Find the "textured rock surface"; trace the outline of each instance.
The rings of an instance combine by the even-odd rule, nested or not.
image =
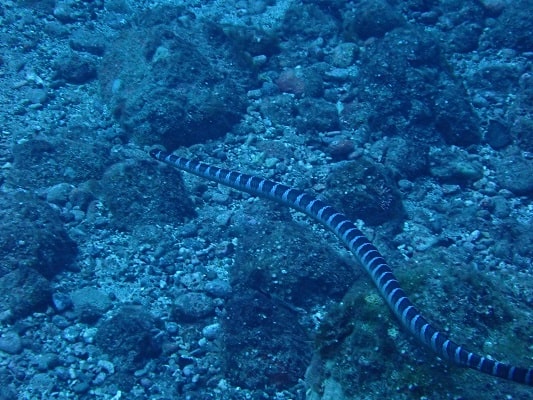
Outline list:
[[[139,143],[146,144],[160,143],[172,149],[180,145],[188,145],[224,135],[239,119],[244,107],[244,87],[246,83],[246,75],[239,72],[233,64],[239,61],[232,53],[232,49],[223,42],[222,32],[217,32],[217,27],[191,20],[185,8],[167,6],[140,13],[135,25],[123,31],[115,40],[115,44],[104,56],[99,72],[99,78],[103,96],[110,106],[115,117],[122,123],[129,135]]]
[[[45,277],[51,278],[73,261],[77,250],[75,242],[69,237],[57,212],[51,208],[48,204],[32,195],[22,192],[10,195],[2,196],[0,211],[0,223],[2,227],[2,234],[0,238],[0,276],[10,271],[16,270],[20,267],[32,268]]]

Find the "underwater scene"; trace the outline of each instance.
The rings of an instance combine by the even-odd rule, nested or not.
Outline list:
[[[67,399],[138,400],[361,400],[382,399],[417,400],[533,399],[533,1],[517,0],[0,0],[0,400]]]

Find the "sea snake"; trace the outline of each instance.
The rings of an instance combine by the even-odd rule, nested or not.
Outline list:
[[[469,351],[449,339],[430,324],[407,297],[386,261],[377,249],[347,217],[322,201],[304,192],[279,183],[231,170],[220,168],[196,161],[177,156],[155,149],[150,151],[151,157],[184,171],[256,196],[276,201],[304,213],[322,224],[338,236],[359,261],[369,275],[390,308],[404,327],[416,338],[442,358],[461,366],[480,371],[486,374],[524,384],[533,386],[533,368],[517,367],[488,358]]]

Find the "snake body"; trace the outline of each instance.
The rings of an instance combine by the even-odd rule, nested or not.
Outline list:
[[[368,274],[392,311],[406,329],[423,344],[428,347],[440,357],[458,365],[476,370],[486,374],[523,384],[533,386],[533,368],[518,367],[491,359],[467,350],[462,346],[449,339],[446,335],[440,332],[429,323],[407,297],[386,261],[377,249],[355,225],[344,215],[322,201],[304,192],[276,182],[231,170],[220,168],[196,161],[176,156],[160,150],[151,150],[150,155],[155,159],[179,169],[207,179],[256,196],[276,201],[301,212],[316,220],[335,234],[355,256]]]

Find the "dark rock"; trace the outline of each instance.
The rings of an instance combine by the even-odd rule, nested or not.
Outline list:
[[[115,116],[122,124],[126,130],[138,143],[147,144],[160,143],[169,148],[192,144],[223,135],[237,122],[245,108],[246,71],[236,69],[237,58],[227,42],[216,42],[217,36],[209,36],[209,30],[199,21],[187,26],[181,24],[179,16],[187,12],[183,9],[168,6],[152,9],[138,16],[138,23],[123,32],[103,58],[99,74],[103,97],[109,104]]]
[[[296,124],[298,129],[301,134],[310,134],[318,132],[326,132],[339,129],[339,124],[338,111],[336,105],[321,99],[315,99],[305,98],[297,103],[297,113]]]
[[[499,121],[491,120],[489,123],[485,139],[492,148],[496,150],[501,149],[509,145],[512,140],[509,127]]]
[[[361,114],[361,110],[374,110],[359,116],[359,120],[363,118],[367,119],[370,130],[382,136],[400,136],[411,143],[421,143],[426,146],[446,143],[462,146],[478,143],[480,139],[479,122],[474,110],[467,100],[468,96],[462,84],[451,72],[445,59],[439,38],[435,35],[414,27],[408,26],[396,29],[370,45],[368,51],[361,53],[361,66],[357,81],[353,83],[352,96],[347,97],[357,105],[356,114]],[[355,118],[348,116],[347,120],[351,121]]]
[[[227,314],[223,321],[225,350],[223,356],[226,361],[226,374],[233,385],[251,389],[259,387],[269,387],[279,390],[294,386],[303,375],[307,366],[312,353],[312,346],[305,338],[304,329],[297,323],[298,317],[295,313],[284,307],[280,307],[278,303],[264,294],[248,289],[241,292],[230,300],[227,306]]]
[[[103,0],[87,1],[56,0],[53,15],[61,22],[66,24],[78,21],[87,21],[95,18],[95,15],[98,10],[103,8]]]
[[[431,152],[429,161],[430,165],[430,173],[444,182],[448,183],[465,184],[477,181],[483,177],[483,167],[481,163],[475,160],[471,160],[466,152],[459,150],[454,150],[446,148],[442,148],[437,151]]]
[[[85,287],[71,293],[71,298],[74,310],[79,317],[80,321],[87,323],[93,323],[99,319],[105,312],[111,308],[112,303],[108,295],[96,288],[90,287]]]
[[[96,78],[97,74],[96,62],[91,58],[74,54],[70,54],[59,58],[55,62],[56,73],[55,78],[58,80],[62,80],[72,84],[84,84]]]
[[[0,276],[22,267],[31,267],[47,278],[52,277],[73,261],[77,251],[77,246],[70,238],[64,229],[58,213],[45,202],[27,193],[20,192],[2,197],[0,211],[0,223],[2,227],[2,235],[0,235]]]
[[[188,365],[194,364],[195,360],[194,358],[186,355],[180,355],[180,356],[178,359],[178,364],[181,369]]]
[[[83,394],[89,391],[90,387],[89,383],[85,381],[79,381],[72,386],[72,391],[77,394]]]
[[[381,224],[387,222],[399,224],[405,215],[400,194],[391,172],[382,165],[369,159],[361,158],[354,162],[346,162],[339,165],[328,174],[327,187],[327,196],[332,205],[341,210],[352,220],[360,219],[371,225]]]
[[[241,219],[234,218],[232,235],[239,237],[239,245],[236,249],[235,261],[231,271],[232,297],[247,289],[251,288],[286,302],[291,307],[311,307],[315,304],[320,304],[325,298],[339,300],[355,278],[353,268],[336,253],[319,241],[311,229],[306,229],[295,223],[287,223],[290,217],[286,209],[282,215],[263,204],[257,203],[248,207]],[[249,222],[249,214],[254,216],[253,224]]]
[[[481,136],[479,129],[479,121],[471,106],[468,102],[464,89],[457,82],[451,81],[439,91],[439,97],[435,102],[435,126],[437,130],[444,139],[446,143],[459,146],[467,146],[473,144],[479,143]]]
[[[228,282],[218,279],[214,280],[206,283],[204,288],[207,294],[214,297],[219,298],[227,298],[231,296],[232,290],[231,286]]]
[[[392,6],[387,1],[381,0],[364,0],[358,2],[356,6],[349,10],[344,16],[344,30],[345,36],[349,39],[359,38],[364,40],[370,37],[381,37],[386,33],[403,24],[404,20],[401,14]]]
[[[12,331],[8,331],[3,333],[0,337],[0,350],[9,354],[19,354],[22,350],[22,342],[20,337],[17,333]]]
[[[45,310],[50,301],[51,293],[50,283],[40,274],[33,269],[25,267],[19,267],[15,270],[7,273],[0,277],[0,313],[10,320],[17,320],[34,312]]]
[[[214,315],[215,309],[215,304],[213,300],[203,293],[195,292],[191,292],[180,295],[174,300],[173,317],[179,322],[196,322],[210,315]]]
[[[74,188],[69,194],[69,200],[73,207],[78,207],[82,210],[86,211],[88,206],[93,199],[94,201],[94,195],[88,190],[81,188]]]
[[[523,150],[533,153],[533,135],[530,133],[533,132],[533,119],[526,116],[522,117],[518,117],[514,123],[511,128],[511,133],[513,137],[515,137],[519,145]]]
[[[64,293],[55,292],[52,296],[52,302],[54,307],[58,312],[62,312],[72,307],[72,302],[71,297]]]
[[[476,50],[478,47],[479,38],[484,29],[479,25],[475,23],[464,23],[454,29],[450,35],[451,37],[451,41],[450,45],[451,49],[457,52],[461,53],[465,53]]]
[[[100,323],[98,327],[98,331],[95,338],[95,342],[103,351],[118,358],[113,362],[120,370],[129,370],[138,368],[145,365],[147,359],[157,357],[161,352],[161,344],[156,337],[157,329],[159,322],[149,313],[139,306],[124,306],[111,318]]]
[[[56,2],[55,0],[22,0],[19,2],[23,7],[27,7],[37,12],[41,12],[46,14],[47,15],[52,14],[53,9]]]
[[[38,189],[61,183],[77,183],[101,177],[102,173],[109,161],[109,148],[98,143],[70,140],[59,134],[55,138],[33,138],[13,146],[14,167],[10,171],[6,181],[13,187],[22,187],[28,189]],[[65,174],[66,169],[71,170],[70,174]]]
[[[89,53],[98,56],[103,56],[105,49],[105,39],[101,36],[85,30],[80,30],[73,33],[69,42],[70,47],[74,50],[77,51]]]
[[[9,387],[7,383],[4,383],[0,388],[0,398],[7,400],[15,400],[18,398],[17,394],[13,388]],[[4,381],[4,379],[1,380]]]
[[[186,192],[181,175],[171,167],[165,166],[152,161],[137,161],[129,160],[114,165],[106,171],[101,181],[101,194],[112,213],[112,225],[119,229],[132,229],[137,226],[154,223],[182,221],[186,218],[194,215],[194,208],[188,196],[184,195]]]
[[[496,170],[495,181],[502,187],[512,192],[517,195],[533,195],[533,160],[524,159],[522,156],[509,156],[502,160],[496,161],[494,167]]]
[[[520,51],[531,51],[533,48],[533,25],[531,22],[531,16],[533,13],[533,3],[529,0],[516,0],[511,4],[501,3],[506,4],[501,13],[497,18],[495,26],[486,30],[482,38],[483,41],[486,46],[494,49],[511,48]]]

